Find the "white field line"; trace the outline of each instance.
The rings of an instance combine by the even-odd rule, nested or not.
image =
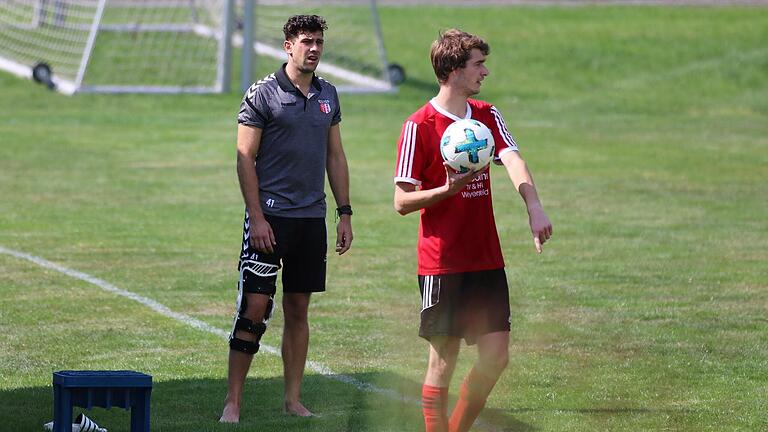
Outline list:
[[[166,317],[173,319],[186,325],[228,339],[229,332],[212,326],[207,323],[185,314],[177,312],[154,300],[120,288],[108,282],[85,273],[58,264],[33,255],[13,250],[0,246],[0,253],[28,261],[47,269],[53,270],[79,280],[90,283],[106,291],[135,301]],[[401,394],[393,390],[381,388],[346,375],[336,373],[327,366],[313,361],[307,361],[306,367],[315,372],[327,378],[351,385],[360,390],[383,395],[400,401],[419,404],[420,400]],[[280,355],[280,351],[274,347],[262,344],[260,351],[265,351],[274,355]]]

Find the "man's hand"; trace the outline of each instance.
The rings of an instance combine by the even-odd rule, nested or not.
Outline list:
[[[336,252],[341,255],[348,251],[351,246],[353,235],[351,225],[351,215],[340,215],[337,227],[337,231]]]
[[[454,195],[466,186],[474,177],[476,173],[475,171],[471,171],[464,173],[458,173],[446,162],[443,163],[446,171],[446,182],[444,186],[446,188],[449,195]]]
[[[532,205],[528,210],[530,226],[533,236],[534,245],[538,253],[542,253],[542,246],[551,236],[553,231],[552,224],[540,204]]]
[[[274,253],[274,247],[276,244],[275,237],[271,227],[264,217],[256,217],[250,216],[250,227],[249,231],[250,237],[250,245],[258,251],[265,253]]]

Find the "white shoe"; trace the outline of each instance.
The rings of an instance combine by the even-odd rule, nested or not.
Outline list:
[[[96,423],[82,413],[77,416],[77,417],[72,425],[72,432],[107,432],[107,429],[99,427]],[[43,425],[45,431],[49,432],[53,431],[53,422],[49,422]]]

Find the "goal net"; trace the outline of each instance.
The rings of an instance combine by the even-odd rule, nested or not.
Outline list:
[[[254,46],[257,56],[258,71],[262,74],[272,72],[285,61],[286,56],[282,48],[284,37],[282,28],[288,17],[297,14],[315,14],[324,17],[329,27],[325,36],[325,45],[322,59],[316,73],[333,82],[340,91],[347,92],[362,91],[366,92],[389,91],[393,89],[375,1],[371,0],[257,0],[254,14],[255,34]],[[240,41],[236,36],[235,43],[239,45]]]
[[[46,63],[53,71],[53,82],[60,91],[67,93],[78,91],[131,92],[211,92],[224,90],[224,67],[227,53],[222,35],[224,31],[224,0],[3,0],[0,4],[0,68],[31,77],[31,68],[38,63]]]
[[[289,16],[297,13],[323,15],[329,24],[325,54],[318,74],[331,80],[343,91],[387,91],[392,89],[374,0],[254,0],[254,8],[247,8],[244,0],[0,0],[0,69],[31,78],[34,66],[43,64],[52,70],[51,86],[64,93],[97,92],[203,93],[228,91],[231,78],[232,44],[243,49],[244,39],[241,32],[244,25],[251,24],[255,28],[254,39],[247,43],[256,53],[256,75],[277,68],[286,58],[282,48],[282,26]],[[253,15],[245,16],[245,10],[253,10]]]

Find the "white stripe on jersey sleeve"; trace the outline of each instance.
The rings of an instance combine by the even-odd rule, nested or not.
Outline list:
[[[400,157],[398,165],[397,173],[398,177],[402,175],[405,168],[407,157],[409,144],[409,139],[411,124],[409,121],[405,123],[400,151]]]
[[[400,182],[408,182],[419,186],[422,183],[412,177],[414,155],[415,151],[417,124],[411,121],[406,121],[400,152],[400,159],[398,165],[397,173],[395,177],[395,183]]]
[[[517,144],[512,136],[509,132],[504,121],[503,117],[495,107],[496,106],[492,106],[491,111],[493,115],[496,122],[497,127],[501,135],[508,147],[512,150],[518,150]]]

